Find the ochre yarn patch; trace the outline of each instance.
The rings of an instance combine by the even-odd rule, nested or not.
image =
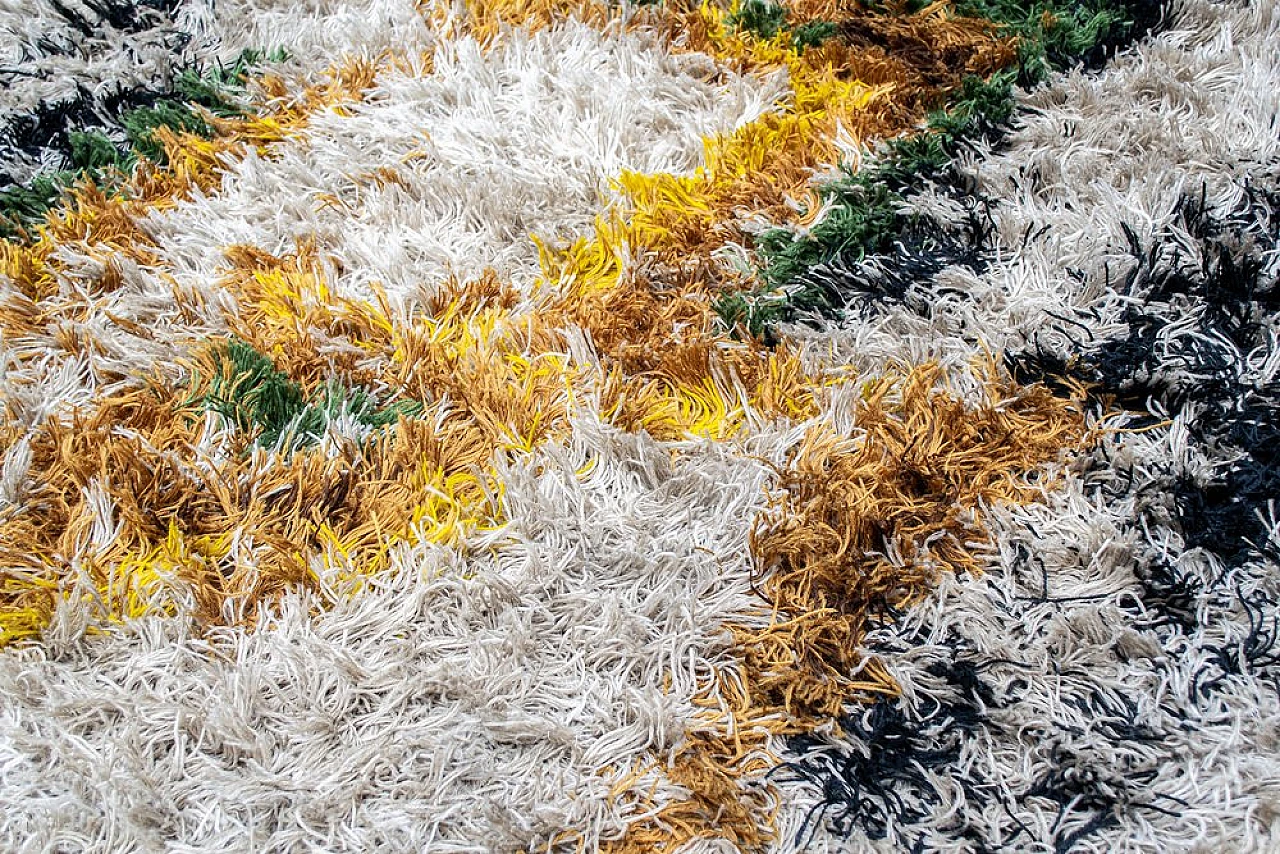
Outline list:
[[[631,824],[625,837],[607,849],[614,852],[672,851],[695,838],[725,839],[745,851],[761,849],[777,837],[771,821],[777,799],[764,778],[776,762],[766,747],[771,737],[800,734],[831,724],[845,705],[894,694],[897,684],[878,661],[864,657],[862,642],[868,630],[931,593],[941,573],[979,573],[979,554],[990,541],[982,514],[993,504],[1035,501],[1053,480],[1046,466],[1087,440],[1080,400],[1056,397],[1043,386],[1018,387],[989,363],[978,366],[985,400],[973,407],[948,390],[942,369],[932,363],[864,384],[856,410],[853,433],[844,437],[822,422],[809,429],[780,470],[769,510],[756,521],[751,548],[760,573],[756,589],[768,607],[754,618],[731,624],[737,665],[721,669],[703,691],[704,719],[668,761],[650,766],[690,792],[688,799],[664,805],[654,816]]]

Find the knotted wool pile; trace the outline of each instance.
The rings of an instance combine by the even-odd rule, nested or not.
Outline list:
[[[1280,4],[1203,0],[789,0],[658,0],[0,0],[0,847],[7,851],[279,852],[1272,851],[1280,840]]]

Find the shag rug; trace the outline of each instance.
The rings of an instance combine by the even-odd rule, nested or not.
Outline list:
[[[661,0],[0,0],[0,850],[18,852],[753,852],[794,851],[1265,852],[1280,843],[1280,4],[1200,0],[847,0]]]

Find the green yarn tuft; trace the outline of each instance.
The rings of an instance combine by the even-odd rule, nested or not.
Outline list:
[[[212,378],[207,391],[193,402],[219,413],[244,431],[257,431],[257,445],[289,452],[319,441],[329,423],[345,416],[376,430],[394,424],[402,417],[415,417],[422,412],[421,402],[404,400],[381,407],[373,394],[363,388],[347,386],[333,379],[323,387],[318,401],[308,402],[301,387],[276,368],[269,358],[242,340],[234,339],[215,352],[219,369]]]

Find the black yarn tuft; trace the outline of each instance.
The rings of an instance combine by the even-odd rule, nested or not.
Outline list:
[[[976,273],[984,272],[990,263],[988,249],[994,227],[989,203],[968,196],[964,221],[956,225],[946,225],[931,217],[919,214],[904,218],[891,246],[884,252],[865,258],[860,247],[843,249],[830,261],[808,269],[794,280],[799,289],[823,294],[823,304],[866,315],[883,303],[899,303],[925,318],[931,315],[934,298],[939,292],[933,281],[939,272],[950,267],[961,267]]]
[[[121,35],[135,34],[151,27],[159,20],[166,20],[181,6],[181,0],[80,0],[81,9],[72,8],[59,0],[47,0],[58,15],[87,39],[100,38],[103,23],[109,25]]]
[[[1110,29],[1088,50],[1080,56],[1080,65],[1087,70],[1099,70],[1119,52],[1138,41],[1159,33],[1169,23],[1166,11],[1167,3],[1160,0],[1126,0],[1120,5],[1130,26],[1123,28]]]
[[[1255,381],[1251,363],[1276,347],[1268,322],[1280,309],[1280,291],[1270,259],[1278,241],[1280,194],[1247,185],[1241,207],[1221,218],[1208,211],[1203,194],[1184,197],[1175,212],[1193,244],[1169,240],[1144,247],[1134,231],[1125,229],[1134,266],[1115,287],[1135,301],[1122,316],[1128,333],[1106,341],[1081,344],[1071,357],[1034,350],[1006,354],[1003,362],[1017,380],[1043,382],[1065,391],[1072,381],[1087,383],[1099,409],[1118,408],[1134,414],[1129,427],[1145,427],[1159,420],[1152,412],[1182,413],[1193,439],[1218,451],[1235,451],[1240,459],[1215,469],[1209,477],[1170,472],[1167,485],[1179,529],[1187,546],[1211,551],[1230,569],[1262,555],[1277,556],[1268,523],[1270,504],[1280,493],[1280,386]],[[1161,592],[1173,570],[1155,569],[1148,578],[1154,606],[1179,602],[1181,594]],[[1186,609],[1176,603],[1167,618],[1186,625]]]
[[[797,736],[789,741],[789,751],[802,757],[779,766],[783,776],[791,780],[807,782],[819,789],[821,799],[801,831],[801,842],[809,832],[809,821],[822,820],[833,833],[848,838],[857,828],[873,839],[883,839],[894,829],[919,822],[928,815],[929,807],[940,802],[940,794],[931,776],[956,762],[960,754],[960,735],[975,726],[976,714],[972,709],[942,706],[928,723],[910,721],[896,702],[881,700],[860,714],[844,716],[839,722],[851,744],[832,745],[812,736]]]
[[[43,102],[29,112],[11,118],[7,125],[0,126],[0,152],[6,150],[19,152],[35,158],[50,150],[58,153],[68,164],[71,159],[73,133],[117,127],[121,115],[131,110],[153,106],[168,94],[167,89],[144,86],[119,86],[94,93],[81,84],[73,98],[55,102]],[[17,183],[6,173],[0,170],[0,191]]]
[[[959,772],[956,767],[964,740],[987,723],[986,710],[996,704],[995,694],[980,674],[980,667],[973,661],[958,657],[930,665],[926,670],[950,687],[953,701],[937,703],[922,717],[909,716],[901,701],[884,699],[840,717],[839,724],[845,736],[834,742],[821,736],[801,735],[788,739],[788,752],[801,758],[782,764],[774,773],[789,781],[808,783],[819,791],[820,798],[801,828],[796,843],[802,846],[822,822],[831,833],[847,838],[859,831],[874,840],[893,836],[914,850],[924,850],[924,839],[904,839],[909,827],[928,817],[942,798],[937,781],[949,779],[961,787],[969,797],[980,797],[989,786],[977,774]],[[986,850],[983,842],[961,825],[945,828],[948,834],[967,839],[980,850]]]

